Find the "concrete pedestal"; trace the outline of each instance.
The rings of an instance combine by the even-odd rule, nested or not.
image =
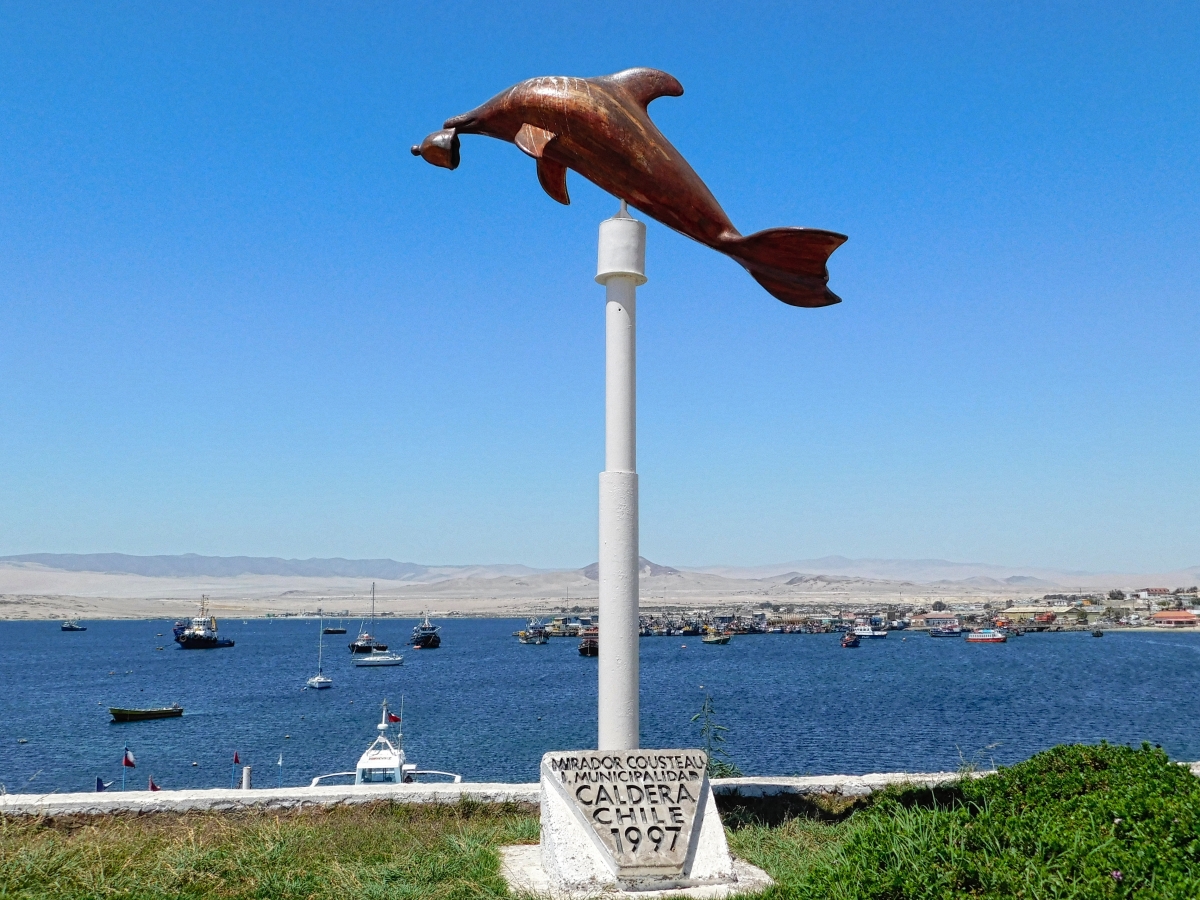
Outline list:
[[[772,882],[765,872],[731,858],[710,783],[704,773],[708,758],[699,750],[645,750],[611,754],[603,751],[566,751],[544,755],[540,783],[541,843],[534,847],[503,848],[504,876],[514,892],[562,898],[626,895],[647,896],[675,894],[712,898],[761,890]]]

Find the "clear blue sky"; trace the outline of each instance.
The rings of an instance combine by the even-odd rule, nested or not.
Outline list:
[[[509,144],[466,136],[458,171],[436,169],[408,155],[409,144],[519,79],[544,74],[598,75],[641,64],[671,71],[687,93],[654,102],[650,112],[744,232],[788,224],[828,228],[851,236],[831,260],[831,285],[846,302],[824,310],[792,309],[769,297],[734,263],[650,222],[648,282],[638,299],[642,552],[664,564],[760,563],[823,555],[945,558],[1103,570],[1158,570],[1200,563],[1200,49],[1200,11],[1195,4],[765,4],[627,3],[579,4],[0,3],[0,554],[44,551],[386,557],[430,563],[515,562],[579,566],[596,559],[596,475],[602,467],[603,290],[593,283],[596,225],[616,203],[573,173],[569,208],[542,194],[531,161]]]

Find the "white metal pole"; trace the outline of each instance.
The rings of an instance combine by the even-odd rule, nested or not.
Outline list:
[[[599,477],[599,653],[598,750],[638,749],[639,745],[639,687],[638,482],[636,470],[636,287],[644,283],[645,225],[629,216],[624,201],[616,216],[601,223],[599,237],[597,281],[606,286],[606,333],[605,470]]]

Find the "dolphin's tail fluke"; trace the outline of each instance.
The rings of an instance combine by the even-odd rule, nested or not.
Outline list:
[[[762,231],[743,237],[723,241],[717,249],[738,261],[770,293],[782,302],[799,307],[822,307],[840,302],[840,298],[827,288],[828,276],[826,265],[829,256],[847,239],[845,235],[823,230],[786,227]]]

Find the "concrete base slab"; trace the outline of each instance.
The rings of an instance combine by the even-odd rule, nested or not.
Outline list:
[[[44,794],[0,794],[0,814],[44,816],[138,813],[174,813],[252,809],[275,810],[376,802],[427,804],[432,803],[454,804],[466,799],[482,803],[513,803],[536,804],[540,803],[540,786],[536,784],[463,783],[431,783],[269,788],[248,790],[224,789],[163,790],[155,792],[142,790]]]
[[[714,900],[760,892],[774,884],[770,876],[763,870],[737,858],[732,859],[736,882],[659,890],[623,890],[615,885],[587,891],[564,891],[554,889],[542,863],[541,845],[520,845],[500,848],[501,872],[511,892],[519,896],[530,896],[552,900],[591,900],[601,898],[629,898],[633,900],[656,900],[679,897],[695,900]]]
[[[465,798],[482,803],[507,803],[540,804],[540,783],[463,783],[458,783],[266,788],[250,790],[207,789],[147,791],[143,790],[69,793],[7,794],[0,791],[0,815],[57,816],[168,812],[297,809],[307,807],[376,802],[411,803],[456,803]],[[815,794],[829,794],[850,797],[871,793],[893,784],[928,786],[950,783],[962,777],[959,773],[887,773],[850,776],[840,775],[800,777],[749,777],[712,780],[715,796],[764,797]],[[1195,776],[1200,777],[1200,762],[1185,763]],[[988,772],[979,772],[972,777],[985,777]]]

